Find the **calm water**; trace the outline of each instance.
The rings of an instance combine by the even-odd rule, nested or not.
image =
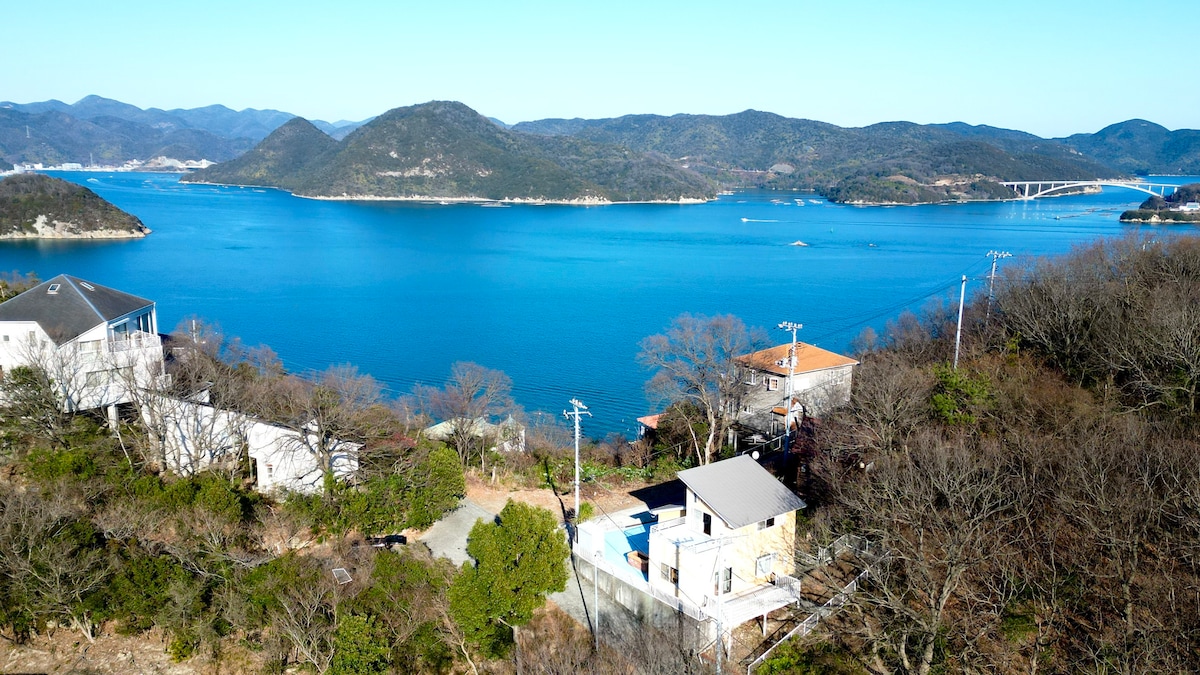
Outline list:
[[[804,323],[801,340],[842,351],[865,326],[880,326],[904,307],[921,305],[930,297],[956,295],[961,274],[981,280],[990,263],[986,251],[997,248],[1022,256],[1062,253],[1075,244],[1136,229],[1116,222],[1120,211],[1142,201],[1141,193],[1109,188],[1103,194],[1019,202],[861,209],[827,204],[814,195],[743,192],[704,205],[518,206],[506,208],[383,203],[337,203],[299,199],[274,190],[180,185],[175,175],[63,173],[138,217],[155,232],[143,240],[124,242],[0,242],[0,270],[36,271],[42,278],[65,272],[155,300],[163,332],[194,314],[220,325],[226,334],[272,347],[291,371],[304,372],[349,362],[375,377],[393,394],[407,393],[415,383],[442,384],[454,361],[468,360],[508,372],[521,405],[559,415],[571,397],[581,398],[596,416],[583,424],[588,435],[633,431],[636,417],[652,410],[642,391],[649,374],[635,363],[640,339],[663,330],[678,313],[734,313],[751,326],[772,327],[785,320]]]

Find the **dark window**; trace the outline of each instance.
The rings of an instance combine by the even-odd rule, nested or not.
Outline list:
[[[704,513],[702,514],[703,526],[703,533],[706,535],[712,535],[712,518],[711,514]]]

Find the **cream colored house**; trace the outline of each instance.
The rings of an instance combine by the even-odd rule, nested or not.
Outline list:
[[[738,421],[769,431],[781,431],[787,411],[787,392],[792,392],[792,410],[796,418],[802,415],[818,416],[849,401],[854,369],[858,364],[857,360],[802,342],[796,342],[793,356],[791,342],[737,357],[747,369],[746,389]]]
[[[0,376],[17,366],[35,366],[45,371],[56,385],[65,411],[96,409],[131,402],[131,388],[148,386],[162,371],[163,350],[157,327],[155,305],[152,301],[67,275],[59,275],[0,304]]]
[[[679,472],[678,477],[687,487],[683,515],[651,526],[649,536],[649,566],[647,579],[653,595],[662,600],[697,607],[705,616],[720,617],[731,627],[798,600],[793,582],[796,527],[796,513],[807,505],[748,455],[744,455]]]

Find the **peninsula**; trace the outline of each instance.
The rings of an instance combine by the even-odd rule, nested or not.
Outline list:
[[[1175,192],[1165,197],[1152,196],[1143,202],[1138,209],[1128,210],[1120,215],[1120,222],[1139,223],[1200,223],[1200,183],[1192,183],[1178,187]]]
[[[143,237],[151,231],[136,217],[120,209],[85,187],[60,179],[40,174],[25,173],[10,176],[0,181],[0,239],[121,239]]]

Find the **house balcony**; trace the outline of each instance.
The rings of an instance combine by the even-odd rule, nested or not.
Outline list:
[[[115,336],[105,342],[108,353],[116,353],[149,348],[162,349],[161,337],[157,334],[140,331],[136,331]]]

